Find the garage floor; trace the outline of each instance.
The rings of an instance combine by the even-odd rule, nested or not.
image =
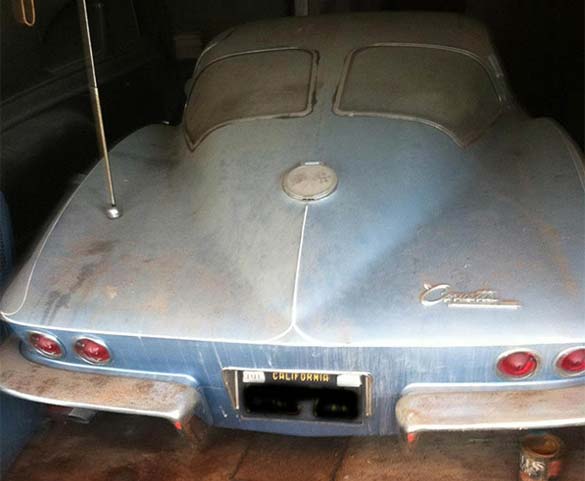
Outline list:
[[[143,481],[147,480],[168,481],[378,481],[386,480],[399,481],[421,480],[428,481],[516,481],[518,464],[517,435],[484,433],[426,435],[421,438],[414,452],[404,451],[396,438],[299,438],[213,429],[209,429],[196,448],[177,435],[167,422],[146,418],[100,414],[88,426],[71,423],[49,425],[36,436],[16,462],[5,481]],[[568,447],[562,481],[585,481],[585,464],[584,429],[559,430]]]

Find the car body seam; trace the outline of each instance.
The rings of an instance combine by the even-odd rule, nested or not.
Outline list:
[[[291,312],[290,323],[286,330],[279,334],[265,341],[269,343],[275,341],[284,337],[294,330],[302,336],[304,335],[298,330],[297,323],[297,313],[298,293],[302,256],[304,243],[306,224],[308,216],[309,204],[306,202],[304,209],[297,254],[297,260],[295,268],[293,289],[291,307]]]

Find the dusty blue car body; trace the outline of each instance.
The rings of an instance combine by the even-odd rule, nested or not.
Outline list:
[[[217,39],[200,58],[183,126],[148,126],[128,137],[111,151],[116,188],[124,214],[114,221],[103,215],[104,187],[100,164],[72,196],[2,299],[2,315],[19,338],[22,358],[53,369],[176,383],[196,390],[193,412],[216,426],[303,435],[348,435],[391,434],[408,428],[395,410],[399,399],[432,392],[487,393],[572,389],[570,398],[584,393],[585,377],[562,377],[554,365],[560,351],[585,345],[584,305],[585,181],[580,153],[560,127],[550,120],[529,118],[514,101],[484,28],[472,20],[453,15],[371,14],[277,20],[238,27]],[[358,422],[246,416],[236,393],[240,372],[357,373],[364,385],[362,410]],[[283,175],[308,160],[322,162],[334,170],[339,181],[333,193],[320,200],[298,201],[282,191]],[[518,380],[503,379],[494,366],[501,353],[520,348],[537,354],[540,367],[530,378]],[[425,289],[445,283],[457,292],[491,291],[494,302],[486,308],[467,294],[470,305],[455,310],[446,302],[424,305]],[[71,347],[80,336],[93,336],[108,345],[113,360],[105,366],[91,365],[76,357]],[[56,335],[67,351],[61,359],[45,359],[26,344],[30,330]],[[5,390],[34,400],[74,406],[79,402],[32,394],[13,380],[0,382]],[[585,412],[559,420],[533,426],[584,424]],[[490,426],[525,428],[532,424],[518,420]],[[467,422],[465,429],[491,427]]]

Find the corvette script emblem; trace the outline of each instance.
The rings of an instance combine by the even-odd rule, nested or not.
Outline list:
[[[466,308],[482,308],[505,309],[518,309],[522,306],[519,301],[497,298],[496,291],[489,289],[481,289],[473,291],[462,292],[454,291],[449,284],[440,284],[436,285],[424,284],[424,289],[419,298],[422,306],[433,306],[437,304],[444,303],[449,307]]]

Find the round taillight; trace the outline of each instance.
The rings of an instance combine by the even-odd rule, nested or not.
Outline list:
[[[107,347],[103,342],[87,338],[80,338],[75,343],[74,349],[77,355],[87,362],[93,364],[105,364],[111,361],[111,355]]]
[[[56,359],[63,357],[65,351],[60,341],[55,337],[48,334],[37,332],[32,332],[28,334],[28,341],[34,350],[45,357]]]
[[[513,352],[505,353],[498,359],[497,366],[499,372],[506,377],[516,378],[516,379],[528,377],[534,373],[538,366],[538,360],[535,354],[527,351],[515,351]]]
[[[585,373],[585,347],[581,347],[577,348],[572,348],[562,352],[558,357],[556,362],[556,366],[563,375],[573,376]]]

